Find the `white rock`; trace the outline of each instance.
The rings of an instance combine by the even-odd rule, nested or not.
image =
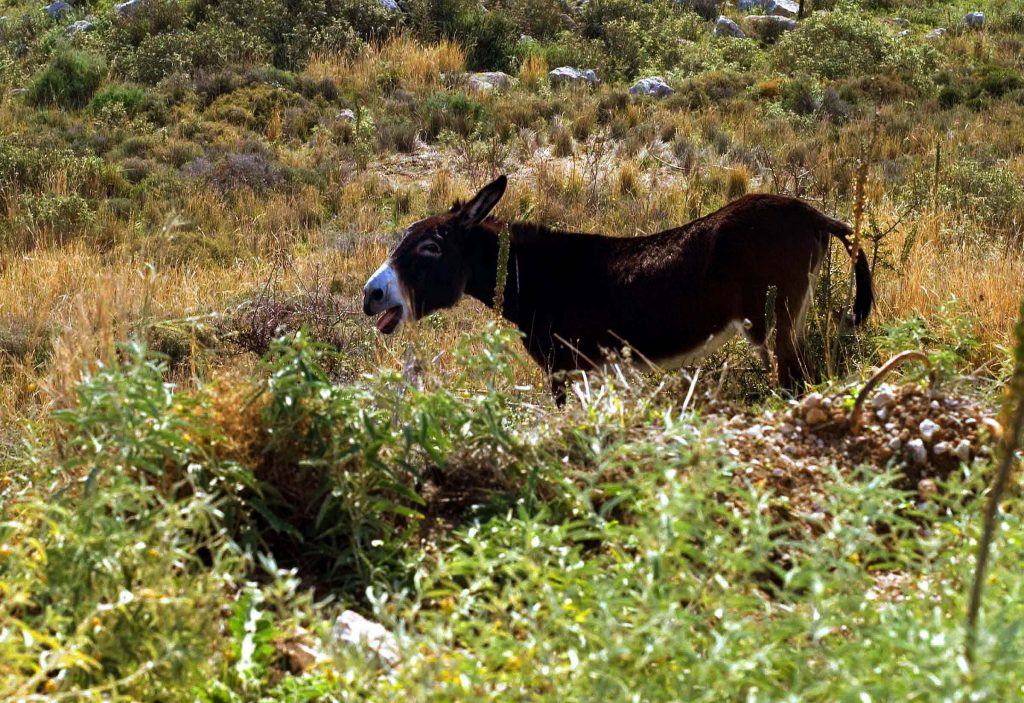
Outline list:
[[[759,37],[764,38],[775,36],[783,32],[795,30],[798,25],[796,20],[775,15],[750,15],[744,20],[748,28],[751,32]]]
[[[75,22],[65,28],[64,33],[65,36],[71,36],[80,32],[87,32],[92,31],[95,27],[94,23],[88,20],[83,19]]]
[[[888,448],[895,452],[899,450],[902,446],[902,440],[898,437],[893,437],[887,444]]]
[[[940,27],[932,30],[927,34],[925,36],[926,39],[932,40],[942,38],[947,32],[946,28]]]
[[[141,8],[143,4],[143,0],[127,0],[126,2],[120,3],[113,6],[116,13],[122,15],[132,15]]]
[[[383,625],[367,619],[353,611],[346,610],[336,620],[332,629],[332,636],[336,642],[366,650],[376,655],[382,663],[390,667],[397,667],[401,662],[401,656],[396,638]]]
[[[356,115],[354,111],[350,109],[343,109],[337,113],[337,118],[344,121],[350,122],[354,122],[356,119]]]
[[[401,8],[395,0],[379,0],[379,4],[385,9],[389,11],[396,12],[400,12]]]
[[[919,465],[923,465],[927,463],[928,454],[925,446],[921,439],[916,438],[907,442],[906,447],[908,455],[912,462]]]
[[[796,18],[799,12],[799,2],[792,0],[769,0],[763,4],[767,14],[772,15]]]
[[[895,403],[895,398],[891,392],[885,391],[881,391],[872,398],[872,407],[876,409],[883,408],[891,408]]]
[[[940,441],[935,444],[933,448],[933,452],[938,456],[947,454],[950,450],[950,446],[948,442]]]
[[[483,72],[470,74],[466,79],[466,87],[470,90],[481,93],[500,92],[507,90],[513,85],[514,81],[513,77],[503,72],[497,71],[495,72]]]
[[[659,76],[653,76],[637,81],[629,90],[630,95],[645,95],[657,97],[664,97],[672,94],[676,91],[665,82],[663,78]]]
[[[929,419],[924,419],[919,426],[919,430],[925,441],[930,442],[937,431],[941,429],[940,425]]]
[[[746,35],[735,21],[724,16],[719,16],[715,24],[714,33],[717,36],[740,38],[745,38]]]
[[[965,462],[970,460],[971,449],[970,442],[963,438],[956,446],[953,451],[953,455],[960,460]]]
[[[983,28],[985,21],[985,16],[983,12],[977,11],[967,13],[964,17],[964,22],[967,27],[974,29],[978,29]]]
[[[892,24],[901,28],[908,28],[910,25],[910,21],[906,18],[900,17],[896,17],[889,20]]]
[[[562,66],[555,69],[549,72],[549,80],[552,86],[559,86],[569,84],[588,84],[591,86],[595,86],[600,82],[595,71],[591,69],[583,70],[577,68],[566,66]]]
[[[910,36],[912,30],[906,29],[897,33],[898,38],[899,37],[905,37]]]
[[[801,405],[805,411],[811,408],[820,407],[823,405],[824,398],[822,394],[816,392],[808,395],[802,401]]]

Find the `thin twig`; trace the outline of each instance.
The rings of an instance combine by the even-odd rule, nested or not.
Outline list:
[[[1008,394],[1006,411],[1009,421],[1002,437],[1001,456],[986,508],[982,535],[979,543],[974,576],[970,594],[967,618],[967,630],[965,642],[965,657],[970,665],[974,664],[977,636],[977,623],[980,613],[985,578],[991,546],[999,520],[999,506],[1011,475],[1024,426],[1024,302],[1022,302],[1016,329],[1017,342],[1015,367]]]
[[[868,395],[884,378],[896,368],[911,360],[921,361],[929,369],[930,381],[934,381],[932,366],[930,360],[922,351],[905,351],[893,357],[875,372],[862,389],[858,395],[849,416],[849,428],[852,433],[859,429],[860,416],[862,407]]]

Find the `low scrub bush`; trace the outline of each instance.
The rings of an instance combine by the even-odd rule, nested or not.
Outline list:
[[[55,105],[68,108],[80,108],[86,106],[99,87],[107,73],[107,67],[104,60],[89,53],[67,49],[61,49],[54,54],[47,66],[32,80],[25,97],[33,104],[38,106]]]
[[[848,7],[838,10],[813,14],[804,21],[797,30],[785,33],[772,50],[772,59],[778,69],[792,75],[801,73],[822,79],[834,79],[856,76],[894,74],[921,92],[928,92],[933,86],[933,73],[937,65],[937,54],[934,48],[926,44],[916,44],[895,36],[894,31],[867,14]]]

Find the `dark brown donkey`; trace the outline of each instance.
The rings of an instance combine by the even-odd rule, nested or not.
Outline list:
[[[378,316],[377,327],[384,335],[393,332],[404,319],[414,320],[457,303],[465,293],[491,307],[495,297],[500,232],[507,226],[510,240],[502,314],[522,331],[528,352],[550,375],[557,402],[564,402],[566,370],[594,368],[608,351],[627,345],[664,369],[690,362],[714,348],[741,329],[768,364],[766,306],[769,287],[776,286],[775,316],[777,324],[775,347],[779,382],[791,390],[802,384],[806,367],[802,328],[811,292],[831,234],[850,252],[849,226],[794,198],[763,194],[747,195],[706,216],[675,229],[637,238],[563,232],[527,223],[506,223],[487,217],[505,192],[507,180],[501,175],[465,204],[456,203],[449,212],[413,223],[384,264],[370,278],[364,287],[364,313]],[[861,251],[855,265],[856,293],[852,317],[857,324],[867,317],[873,305],[872,279],[866,257]]]

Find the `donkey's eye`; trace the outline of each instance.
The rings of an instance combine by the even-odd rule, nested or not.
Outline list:
[[[440,256],[442,252],[440,246],[434,241],[427,241],[419,245],[418,252],[430,256]]]

